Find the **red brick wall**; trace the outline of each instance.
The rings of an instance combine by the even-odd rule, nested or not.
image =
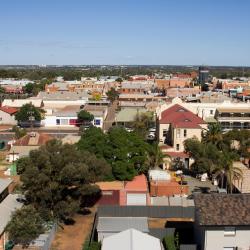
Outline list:
[[[168,186],[167,183],[163,183],[151,182],[150,185],[150,195],[153,196],[172,196],[178,194],[188,194],[188,186],[184,185],[181,188],[181,185],[177,184],[179,183],[173,184],[171,181]]]

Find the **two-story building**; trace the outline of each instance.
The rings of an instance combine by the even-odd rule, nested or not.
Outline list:
[[[220,123],[223,130],[240,129],[250,129],[250,105],[249,103],[249,107],[243,108],[224,108],[226,107],[217,108],[215,115],[215,117],[219,123]]]
[[[197,115],[196,115],[190,111],[183,107],[178,104],[176,104],[163,111],[158,118],[158,123],[157,121],[158,129],[157,127],[159,141],[162,143],[161,148],[166,151],[166,154],[173,158],[178,158],[176,157],[182,158],[187,168],[189,165],[189,158],[187,154],[185,154],[184,142],[186,139],[195,138],[201,140],[202,135],[202,131],[207,128],[206,122]]]

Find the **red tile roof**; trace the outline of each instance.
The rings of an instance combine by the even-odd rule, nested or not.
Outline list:
[[[183,158],[189,158],[189,155],[187,153],[183,152],[164,152],[164,153],[172,158],[178,158],[176,157]]]
[[[145,192],[143,191],[147,192],[148,189],[146,176],[144,175],[138,175],[140,176],[135,176],[133,180],[131,181],[126,182],[125,186],[125,190],[128,191],[138,191]]]
[[[175,104],[175,105],[162,112],[160,122],[160,124],[172,124],[173,127],[178,128],[200,128],[199,124],[203,124],[206,122],[190,111],[186,109],[178,104]]]
[[[19,110],[13,107],[3,106],[1,108],[0,106],[0,110],[11,115],[15,114],[15,113]]]

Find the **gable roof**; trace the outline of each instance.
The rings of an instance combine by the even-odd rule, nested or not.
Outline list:
[[[250,226],[250,215],[249,211],[250,205],[250,194],[200,194],[196,195],[195,194],[196,217],[200,226]]]
[[[142,250],[140,249],[147,250],[160,250],[162,249],[160,240],[159,239],[141,232],[132,228],[127,230],[111,236],[104,238],[102,248],[102,250],[117,250],[115,249],[124,250]]]
[[[0,110],[11,115],[15,114],[18,110],[17,108],[13,107],[6,106],[2,106],[1,108],[0,106]]]
[[[203,124],[206,122],[205,121],[190,111],[183,107],[178,104],[176,104],[162,112],[161,115],[160,124],[172,124],[173,127],[178,128],[200,128],[199,124]]]
[[[127,181],[125,184],[125,190],[128,191],[139,191],[146,192],[148,191],[147,180],[145,175],[143,174],[141,175],[133,177],[135,178],[131,181]]]
[[[17,209],[21,208],[23,204],[19,202],[16,199],[20,196],[17,194],[9,194],[0,204],[0,215],[1,213],[0,220],[0,234],[1,236],[4,231],[6,226],[10,220],[11,218],[12,213]]]

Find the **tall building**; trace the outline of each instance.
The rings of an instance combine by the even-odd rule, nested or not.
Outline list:
[[[202,85],[208,82],[209,78],[209,72],[208,68],[204,67],[205,66],[200,66],[199,69],[199,83]]]

